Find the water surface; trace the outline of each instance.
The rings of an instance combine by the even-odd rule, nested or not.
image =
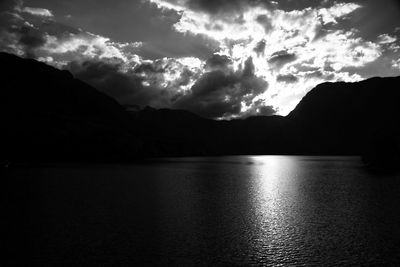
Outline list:
[[[357,157],[243,156],[212,158],[172,158],[127,165],[60,165],[13,169],[7,171],[8,183],[15,188],[7,203],[12,218],[23,222],[9,226],[18,234],[14,240],[23,240],[26,250],[21,256],[40,266],[65,266],[95,264],[99,266],[156,266],[327,266],[376,265],[400,266],[400,177],[394,174],[378,175],[365,171]]]

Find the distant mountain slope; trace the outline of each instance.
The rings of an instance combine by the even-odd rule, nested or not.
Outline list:
[[[135,157],[142,153],[143,143],[137,137],[129,114],[114,100],[86,84],[76,79],[67,71],[61,71],[47,65],[34,60],[22,59],[16,56],[0,52],[0,72],[2,76],[0,94],[2,130],[1,148],[0,156],[4,160],[103,160],[118,159],[122,157]]]
[[[362,154],[367,147],[379,136],[399,136],[400,131],[400,77],[395,78],[374,78],[355,83],[326,83],[319,85],[307,94],[293,111],[287,116],[289,132],[293,133],[290,138],[298,151],[303,153],[332,154]]]
[[[319,85],[305,96],[298,105],[288,116],[254,117],[229,121],[218,121],[202,118],[188,111],[147,108],[128,112],[114,100],[86,84],[76,79],[68,72],[62,71],[33,60],[22,59],[16,56],[0,53],[0,71],[2,75],[0,94],[2,135],[0,156],[1,160],[95,160],[127,160],[149,156],[195,156],[248,154],[331,154],[364,155],[365,162],[398,162],[400,155],[400,78],[375,78],[356,83],[326,83]]]
[[[229,155],[252,154],[277,153],[281,150],[281,145],[283,141],[282,134],[285,117],[277,116],[268,117],[264,116],[247,118],[228,121],[217,121],[200,117],[187,111],[162,109],[158,110],[148,107],[140,111],[131,112],[134,119],[134,124],[139,125],[142,130],[146,132],[145,135],[151,138],[157,144],[158,152],[162,155],[176,156],[205,155]]]
[[[150,129],[149,135],[158,140],[159,144],[168,144],[168,148],[163,149],[167,154],[186,155],[196,154],[213,155],[238,154],[316,154],[359,155],[373,153],[374,147],[391,147],[378,154],[391,154],[400,152],[399,142],[400,130],[400,77],[395,78],[374,78],[355,83],[326,83],[319,85],[305,96],[294,110],[286,117],[251,117],[243,120],[217,121],[203,119],[186,111],[157,110],[149,108],[133,113],[136,120],[142,121],[143,128]],[[382,144],[382,138],[391,145],[376,145],[377,142]]]

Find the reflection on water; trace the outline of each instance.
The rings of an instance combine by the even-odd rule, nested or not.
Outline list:
[[[42,265],[99,263],[107,265],[229,266],[267,265],[286,266],[400,265],[400,177],[393,175],[379,177],[364,170],[361,166],[358,158],[344,157],[241,156],[237,157],[203,158],[187,158],[156,160],[140,164],[84,167],[66,166],[13,170],[9,177],[29,185],[26,199],[29,203],[28,219],[25,227],[29,229],[34,262]]]

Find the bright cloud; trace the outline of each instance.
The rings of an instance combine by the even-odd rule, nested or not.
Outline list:
[[[387,34],[383,34],[379,36],[378,37],[378,42],[381,44],[391,44],[397,41],[397,38],[389,35]]]
[[[41,8],[24,7],[21,11],[25,13],[28,13],[32,15],[45,17],[49,17],[49,18],[53,17],[53,15],[51,11],[47,9]]]
[[[328,24],[331,23],[336,24],[338,23],[337,18],[342,18],[348,15],[361,7],[360,5],[352,3],[340,3],[328,8],[322,8],[318,10],[317,11],[319,15],[320,15],[322,19],[324,24]]]
[[[69,36],[64,38],[58,38],[54,36],[47,35],[47,42],[42,48],[49,53],[60,54],[75,52],[79,52],[80,56],[85,56],[91,58],[95,57],[102,58],[118,58],[127,61],[127,57],[122,50],[125,47],[130,45],[134,47],[139,47],[141,43],[125,44],[113,43],[110,39],[105,37],[89,33],[84,32],[77,34],[69,34]]]
[[[396,60],[392,60],[392,66],[395,70],[396,69],[400,70],[400,58]]]
[[[219,42],[220,46],[219,54],[227,56],[232,60],[235,70],[239,69],[244,63],[247,58],[253,58],[256,75],[268,82],[269,88],[262,96],[258,96],[253,99],[254,103],[259,103],[260,99],[279,108],[279,113],[284,115],[291,111],[304,94],[319,83],[329,80],[334,81],[356,81],[364,78],[359,75],[350,74],[342,70],[349,67],[361,68],[367,64],[374,61],[382,55],[381,44],[395,41],[389,36],[381,36],[378,43],[368,42],[357,36],[357,31],[353,29],[346,31],[331,27],[346,19],[349,15],[363,7],[353,3],[337,3],[327,8],[309,8],[287,12],[279,9],[267,9],[263,6],[253,6],[236,15],[216,17],[212,14],[192,10],[185,6],[186,1],[176,1],[150,0],[161,8],[175,10],[181,14],[181,19],[174,26],[177,31],[184,33],[196,35],[202,35]]]
[[[327,2],[322,6],[289,11],[281,10],[278,4],[266,5],[243,5],[241,1],[220,2],[235,11],[225,14],[208,12],[208,6],[198,6],[199,1],[185,0],[146,0],[153,3],[161,10],[175,11],[179,15],[178,20],[173,26],[175,31],[187,35],[199,35],[219,45],[214,55],[206,61],[192,56],[177,58],[165,57],[153,60],[146,60],[138,55],[138,51],[148,45],[142,42],[123,43],[114,41],[107,37],[81,30],[68,28],[56,22],[51,11],[46,9],[18,6],[15,10],[18,18],[13,18],[12,27],[1,35],[9,40],[0,45],[18,54],[34,57],[60,68],[68,68],[80,78],[107,92],[124,104],[132,102],[142,105],[151,105],[158,108],[184,108],[212,118],[234,118],[243,116],[267,114],[288,114],[306,93],[320,83],[328,81],[358,81],[366,77],[357,72],[389,53],[395,53],[400,49],[397,38],[385,33],[378,36],[373,42],[361,38],[357,29],[344,29],[340,24],[363,7],[359,4],[334,2],[330,7]],[[400,71],[400,60],[390,57],[388,66]],[[23,15],[30,14],[45,22],[45,30],[40,23],[30,21]],[[113,91],[118,86],[123,89]]]

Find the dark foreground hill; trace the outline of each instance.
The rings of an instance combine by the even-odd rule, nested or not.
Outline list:
[[[299,142],[294,142],[300,145],[299,150],[314,153],[340,153],[359,154],[371,140],[380,135],[390,135],[399,133],[400,113],[400,108],[398,104],[400,99],[400,78],[373,78],[357,83],[326,83],[319,85],[304,97],[297,107],[287,117],[292,131],[296,131],[296,135]]]
[[[325,83],[318,86],[306,95],[295,109],[286,117],[275,116],[269,117],[251,117],[246,119],[227,121],[217,121],[203,118],[186,111],[146,108],[140,111],[128,112],[112,99],[73,77],[69,72],[61,71],[36,61],[23,59],[0,52],[0,70],[2,74],[1,99],[1,115],[3,130],[1,158],[11,160],[53,159],[60,160],[119,160],[150,156],[192,156],[250,154],[312,154],[363,155],[366,162],[395,162],[399,159],[400,139],[400,78],[375,78],[357,83]]]
[[[325,83],[318,86],[306,95],[295,109],[287,117],[288,125],[287,129],[291,134],[292,147],[303,154],[345,154],[362,155],[365,162],[370,164],[388,167],[400,166],[400,76],[391,78],[374,78],[355,83]]]
[[[34,60],[24,59],[4,53],[0,53],[1,90],[0,88],[1,147],[0,158],[4,160],[17,161],[86,160],[102,161],[117,160],[124,158],[133,158],[142,153],[143,143],[137,136],[129,115],[117,102],[86,84],[76,79],[67,71],[61,71],[47,65]]]

